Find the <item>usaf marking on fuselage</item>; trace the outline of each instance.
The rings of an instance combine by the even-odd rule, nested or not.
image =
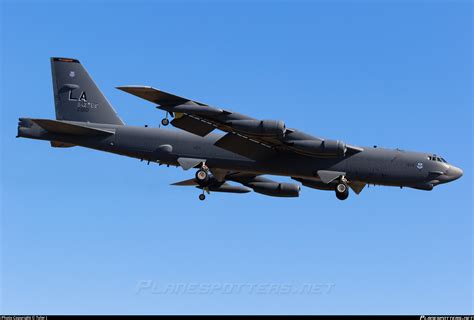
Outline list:
[[[338,140],[323,139],[286,127],[282,121],[259,120],[228,110],[215,107],[145,86],[124,86],[119,89],[152,102],[157,108],[166,111],[166,116],[161,122],[165,126],[170,123],[181,130],[177,131],[158,128],[127,126],[117,115],[115,111],[78,60],[66,58],[51,58],[56,115],[56,120],[19,118],[18,137],[22,137],[50,141],[53,147],[65,147],[80,146],[162,164],[180,166],[185,170],[197,169],[194,178],[172,184],[180,186],[194,186],[202,190],[198,199],[205,200],[205,192],[245,193],[252,191],[271,196],[288,197],[298,197],[301,189],[299,184],[276,182],[263,176],[267,174],[287,176],[310,188],[334,191],[338,199],[345,200],[349,194],[349,188],[358,194],[369,184],[414,188],[424,190],[432,190],[434,186],[455,180],[462,176],[463,171],[435,154],[350,145]],[[224,131],[224,135],[211,133],[214,129]]]

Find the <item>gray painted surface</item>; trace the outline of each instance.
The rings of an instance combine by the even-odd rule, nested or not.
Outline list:
[[[121,87],[121,89],[158,104],[160,108],[169,112],[176,118],[171,123],[184,131],[144,127],[125,126],[121,120],[80,63],[75,59],[52,58],[54,88],[57,120],[45,120],[21,118],[18,129],[18,137],[52,141],[52,146],[59,147],[79,146],[169,165],[181,165],[186,168],[203,166],[210,178],[204,183],[194,183],[199,188],[207,191],[232,192],[246,192],[245,187],[231,188],[225,181],[235,181],[260,193],[276,196],[298,196],[299,185],[279,183],[260,176],[265,174],[289,176],[309,187],[324,190],[335,190],[337,185],[343,183],[359,193],[366,184],[406,187],[428,190],[439,184],[452,181],[462,176],[462,170],[432,154],[380,148],[351,146],[339,141],[322,139],[291,129],[285,128],[282,122],[266,122],[176,96],[148,87]],[[216,128],[228,132],[225,136],[209,132]],[[236,125],[237,120],[245,120]]]

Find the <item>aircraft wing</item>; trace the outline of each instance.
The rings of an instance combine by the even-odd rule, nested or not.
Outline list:
[[[257,174],[238,172],[227,172],[223,177],[222,181],[218,181],[217,179],[213,179],[209,186],[205,187],[200,186],[196,179],[190,179],[174,183],[171,185],[178,186],[194,186],[208,192],[212,191],[234,193],[246,193],[252,191],[269,196],[282,197],[298,197],[301,189],[298,184],[281,182],[274,181],[270,179]],[[237,185],[228,184],[227,180],[241,184]]]
[[[135,95],[158,105],[157,108],[168,112],[175,118],[170,122],[175,127],[203,137],[216,129],[228,132],[214,144],[220,147],[252,159],[271,157],[276,152],[290,152],[302,154],[313,157],[330,157],[343,155],[347,152],[352,153],[361,152],[361,148],[348,145],[340,141],[329,140],[312,136],[294,129],[287,129],[283,121],[267,120],[258,120],[245,115],[212,106],[186,98],[177,96],[148,86],[123,86],[117,88],[128,93]]]
[[[192,100],[181,97],[147,86],[122,86],[116,88],[126,92],[159,105],[173,107],[190,101]],[[204,106],[206,105],[193,101],[193,102]]]

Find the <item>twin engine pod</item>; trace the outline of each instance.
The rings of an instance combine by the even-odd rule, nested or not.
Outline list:
[[[237,131],[251,135],[266,136],[270,136],[283,137],[285,133],[286,129],[285,125],[283,121],[271,120],[234,120],[226,123]]]
[[[347,150],[346,144],[344,142],[337,140],[294,140],[292,141],[288,141],[287,144],[288,146],[298,152],[311,155],[318,155],[334,157],[343,157]]]
[[[196,171],[196,181],[201,189],[207,188],[211,191],[238,193],[244,193],[249,192],[251,187],[254,192],[270,196],[281,197],[298,197],[301,188],[299,185],[291,183],[282,183],[260,179],[247,182],[239,181],[245,186],[236,186],[230,185],[217,181],[211,173],[203,170]]]
[[[343,157],[347,151],[347,147],[344,142],[337,140],[322,139],[303,137],[306,139],[299,139],[296,137],[292,137],[292,130],[290,130],[290,134],[285,137],[288,132],[283,121],[273,120],[232,120],[226,123],[237,131],[245,134],[266,137],[276,137],[282,139],[287,146],[297,152],[309,155],[325,156],[332,157]]]

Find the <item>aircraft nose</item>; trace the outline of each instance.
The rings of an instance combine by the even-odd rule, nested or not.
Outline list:
[[[450,179],[451,177],[451,181],[455,180],[459,178],[463,175],[463,173],[462,169],[458,168],[454,166],[450,166],[449,170],[448,171],[448,175]]]

